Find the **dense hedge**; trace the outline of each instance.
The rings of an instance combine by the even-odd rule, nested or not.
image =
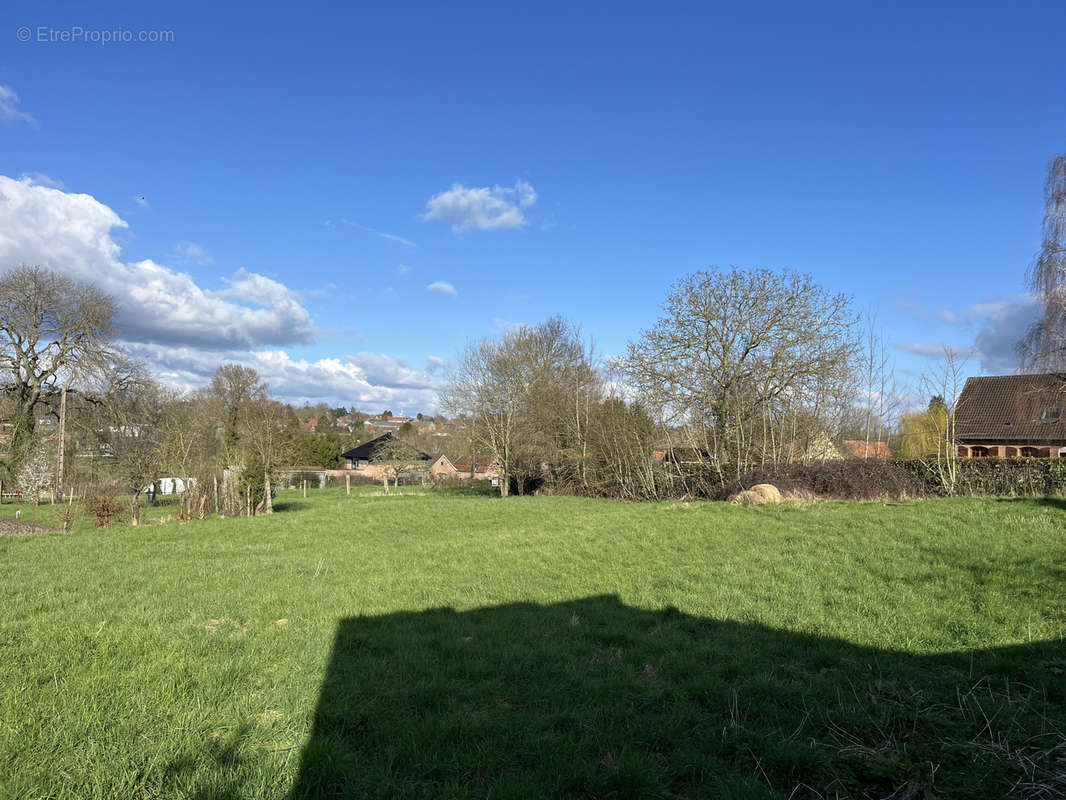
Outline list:
[[[930,493],[927,485],[911,471],[896,462],[880,460],[845,460],[781,465],[767,465],[720,485],[718,489],[709,495],[714,499],[723,500],[742,490],[761,483],[773,484],[784,494],[802,497],[806,496],[852,500],[894,499],[912,497],[923,497]]]
[[[738,491],[758,483],[772,483],[784,493],[829,498],[861,500],[949,495],[982,496],[1040,496],[1066,493],[1066,459],[1030,458],[962,459],[956,462],[954,487],[950,485],[945,469],[938,468],[937,464],[915,460],[886,461],[880,460],[851,460],[763,467],[727,482],[708,495],[716,499],[725,499]]]
[[[1052,458],[979,458],[956,461],[957,471],[953,494],[971,496],[1040,496],[1066,493],[1066,459]],[[927,487],[930,494],[943,495],[951,493],[942,480],[935,464],[925,464],[919,461],[902,461],[897,463]]]
[[[853,500],[895,499],[958,495],[969,496],[1040,496],[1066,494],[1066,458],[982,458],[955,461],[955,477],[952,485],[945,465],[941,469],[935,461],[856,459],[774,465],[768,464],[738,476],[696,464],[657,464],[650,470],[648,483],[640,493],[624,492],[609,480],[582,487],[573,481],[551,480],[543,492],[637,499],[693,498],[723,500],[758,483],[774,484],[782,493],[795,497]]]

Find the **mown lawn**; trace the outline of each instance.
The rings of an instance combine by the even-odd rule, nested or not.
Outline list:
[[[605,797],[1015,797],[1039,800],[1066,794],[1066,505],[1060,500],[939,500],[888,505],[827,503],[754,509],[714,504],[630,504],[556,497],[497,498],[457,493],[324,492],[282,494],[274,516],[0,538],[0,798]]]

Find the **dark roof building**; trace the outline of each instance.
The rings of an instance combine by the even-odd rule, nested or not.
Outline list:
[[[342,454],[347,468],[354,468],[361,463],[368,463],[376,460],[380,452],[393,441],[402,442],[402,440],[395,436],[392,432],[388,432]],[[433,457],[412,447],[411,448],[418,460],[427,461],[434,461]]]
[[[1031,456],[1058,457],[1061,449],[1066,449],[1066,376],[1059,374],[1037,374],[977,377],[968,379],[957,402],[955,416],[955,435],[961,457],[1012,456]]]

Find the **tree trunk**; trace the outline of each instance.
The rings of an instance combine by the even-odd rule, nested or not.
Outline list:
[[[273,513],[273,509],[271,493],[271,483],[269,473],[270,472],[265,470],[264,475],[264,490],[263,513],[268,514]]]

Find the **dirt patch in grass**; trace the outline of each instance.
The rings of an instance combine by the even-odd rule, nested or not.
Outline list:
[[[54,532],[52,529],[19,520],[9,519],[0,519],[0,536],[8,535],[12,536],[36,534]]]

